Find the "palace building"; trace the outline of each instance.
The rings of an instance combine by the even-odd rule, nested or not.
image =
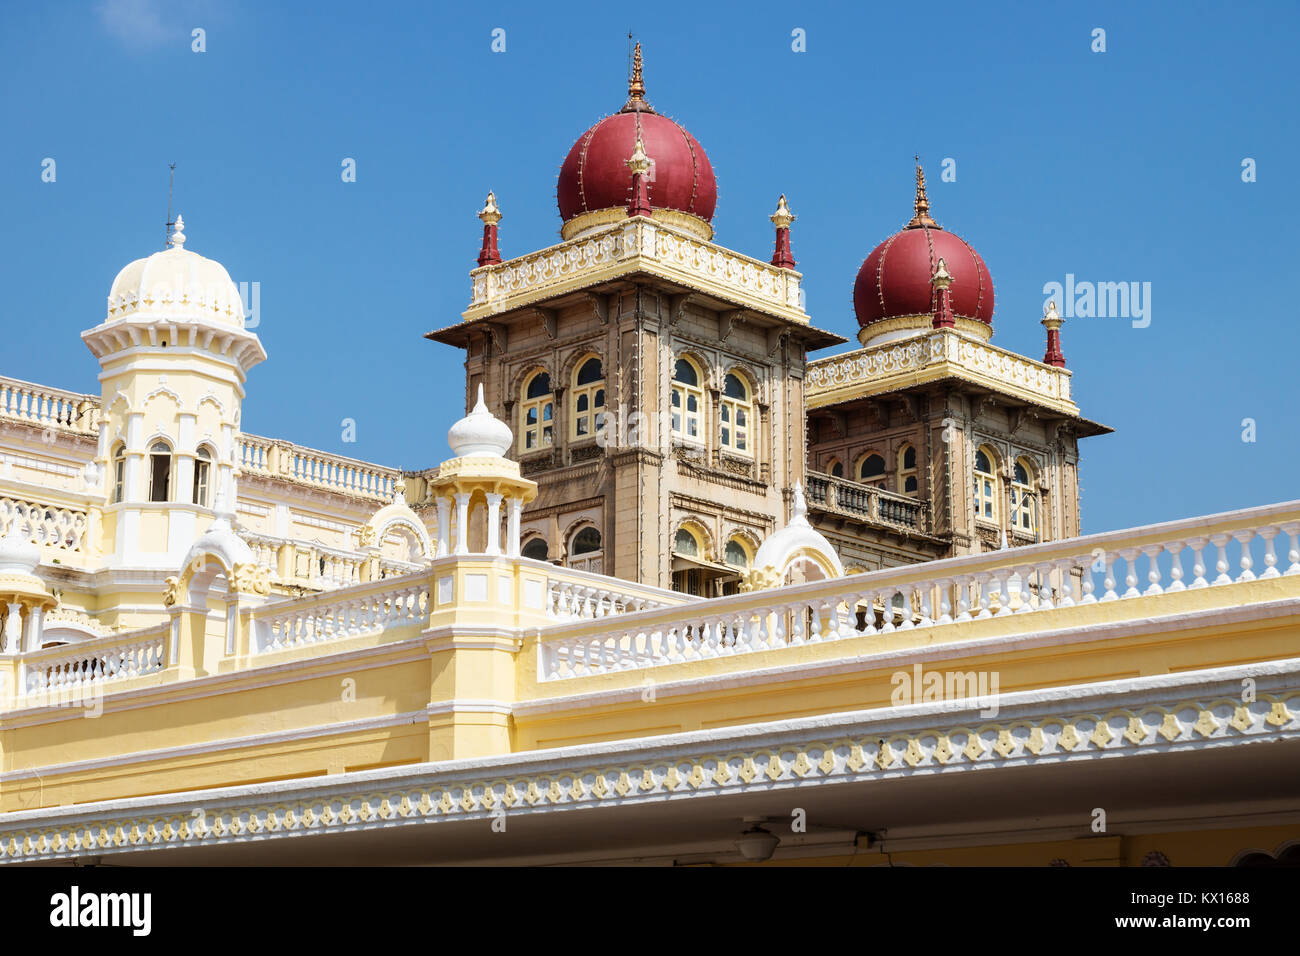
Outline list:
[[[558,176],[559,244],[505,259],[497,197],[488,193],[467,309],[430,334],[438,364],[463,355],[467,414],[449,429],[450,458],[429,467],[361,461],[242,431],[240,410],[266,356],[227,270],[193,250],[180,216],[166,248],[126,265],[111,282],[105,313],[81,337],[101,366],[97,393],[0,380],[0,861],[88,863],[740,863],[1128,865],[1284,865],[1300,851],[1300,660],[1300,500],[1082,537],[1079,494],[1080,440],[1109,433],[1076,405],[1055,306],[1048,306],[1041,361],[994,345],[994,277],[975,248],[935,220],[921,166],[898,207],[904,226],[867,253],[852,288],[858,342],[817,326],[803,308],[794,212],[778,198],[771,257],[736,252],[715,241],[716,176],[700,140],[650,105],[638,45],[625,103],[572,143]]]

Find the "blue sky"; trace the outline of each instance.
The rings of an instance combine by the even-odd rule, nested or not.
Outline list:
[[[177,162],[176,208],[186,216],[188,248],[224,262],[235,280],[261,283],[260,334],[270,359],[251,372],[244,429],[388,464],[422,468],[446,457],[445,432],[464,400],[461,353],[420,337],[459,318],[482,229],[474,215],[491,186],[503,210],[501,252],[511,257],[556,242],[555,177],[572,140],[625,98],[626,31],[633,29],[644,44],[648,100],[687,126],[707,149],[720,181],[717,242],[766,259],[772,243],[769,214],[782,191],[799,217],[792,238],[815,324],[853,337],[852,284],[860,260],[910,216],[913,152],[928,164],[933,215],[980,250],[996,281],[995,343],[1041,358],[1043,284],[1077,280],[1151,282],[1150,326],[1119,318],[1070,318],[1062,335],[1078,401],[1087,416],[1116,427],[1115,435],[1084,441],[1083,526],[1091,532],[1296,497],[1295,369],[1297,260],[1287,236],[1297,209],[1294,37],[1300,10],[1294,3],[1235,7],[1194,4],[830,5],[657,3],[652,6],[502,4],[440,10],[429,4],[115,2],[6,5],[0,16],[0,199],[6,347],[0,373],[76,390],[97,391],[95,361],[76,336],[101,320],[110,280],[124,263],[162,247],[169,162]],[[357,182],[341,182],[342,158],[357,160]],[[206,53],[191,52],[193,28],[206,30]],[[956,182],[940,181],[943,159],[956,160]],[[342,419],[356,420],[356,443],[343,443]],[[45,157],[57,161],[55,183],[40,179]],[[1244,158],[1256,160],[1257,182],[1242,182]],[[793,29],[806,31],[806,53],[791,50]],[[1092,52],[1094,28],[1106,30],[1106,52]],[[506,30],[506,52],[491,52],[496,27]],[[1255,420],[1255,442],[1242,441],[1245,418]]]

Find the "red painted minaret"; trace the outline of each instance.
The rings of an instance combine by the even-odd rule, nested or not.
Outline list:
[[[498,224],[502,217],[501,213],[495,202],[494,193],[490,191],[487,197],[485,207],[477,214],[484,224],[482,247],[477,260],[479,267],[487,265],[496,264],[502,261],[497,247],[498,229]]]
[[[1056,367],[1065,367],[1066,363],[1060,344],[1060,328],[1064,321],[1057,311],[1054,300],[1048,304],[1042,323],[1047,328],[1047,347],[1043,362]]]
[[[940,257],[931,278],[933,309],[932,327],[936,329],[956,327],[952,308],[951,287],[954,280],[947,268],[944,258]]]
[[[633,175],[633,182],[631,198],[628,207],[628,216],[651,216],[652,210],[649,203],[646,185],[646,177],[651,167],[651,162],[644,150],[644,145],[639,129],[638,131],[633,154],[626,162]]]
[[[791,249],[789,225],[797,218],[790,212],[785,195],[781,194],[776,211],[770,218],[776,228],[775,251],[770,263],[779,268],[794,270],[796,265]]]

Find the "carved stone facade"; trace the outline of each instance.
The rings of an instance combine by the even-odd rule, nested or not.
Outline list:
[[[483,384],[490,409],[512,427],[516,440],[511,454],[539,487],[537,499],[523,512],[524,553],[644,583],[711,594],[738,587],[748,560],[765,537],[785,524],[793,485],[804,481],[804,373],[807,349],[844,340],[809,326],[798,305],[781,305],[778,314],[744,306],[745,299],[784,283],[787,272],[684,236],[664,245],[665,226],[659,224],[660,245],[673,252],[676,269],[687,245],[706,249],[689,260],[711,263],[725,281],[733,259],[735,291],[711,280],[691,289],[639,269],[609,282],[595,272],[592,285],[473,320],[430,334],[429,338],[465,348],[467,396]],[[688,361],[699,380],[690,388],[691,425],[674,416],[674,383],[680,359]],[[474,273],[474,293],[502,282],[491,267]],[[521,267],[517,259],[494,268],[516,277]],[[675,545],[684,526],[694,543],[684,550]]]
[[[809,410],[809,464],[813,524],[835,544],[847,569],[867,570],[997,549],[1005,542],[1010,546],[1077,536],[1080,532],[1078,476],[1079,438],[1110,431],[1065,410],[1032,404],[1008,392],[999,393],[952,376],[922,386],[879,394],[864,385],[862,396]],[[819,491],[822,482],[834,489],[833,497]],[[977,512],[977,470],[981,494]]]

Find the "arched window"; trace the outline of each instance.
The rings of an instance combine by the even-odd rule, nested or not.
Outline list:
[[[706,582],[703,570],[696,564],[674,560],[671,582],[672,589],[680,593],[704,596],[706,591]],[[690,524],[680,526],[674,537],[673,556],[702,562],[704,550],[703,537]]]
[[[918,490],[917,456],[915,447],[909,444],[901,447],[898,462],[898,491],[915,497]]]
[[[832,477],[843,478],[844,468],[843,463],[837,458],[831,458],[827,471]]]
[[[601,536],[598,530],[590,525],[581,529],[573,538],[572,551],[573,555],[581,555],[601,550]]]
[[[861,482],[880,488],[885,487],[885,463],[882,456],[873,453],[865,457],[860,464],[858,477]]]
[[[549,557],[549,549],[546,540],[539,536],[529,539],[523,546],[521,552],[523,557],[541,561],[546,561]]]
[[[551,446],[553,442],[554,397],[549,376],[545,371],[538,371],[529,378],[524,386],[521,404],[521,426],[520,431],[521,451],[529,451]]]
[[[740,569],[747,569],[750,565],[752,558],[746,545],[739,537],[733,537],[727,542],[724,554],[724,560],[727,565]]]
[[[112,478],[113,482],[112,497],[112,503],[119,503],[123,501],[125,484],[125,466],[126,460],[124,444],[119,444],[112,453]]]
[[[723,557],[724,563],[736,572],[736,576],[725,580],[722,585],[722,593],[728,595],[739,593],[739,589],[744,575],[752,565],[752,556],[748,544],[740,536],[734,536],[727,541],[724,550]]]
[[[999,480],[995,471],[995,456],[991,449],[985,446],[978,449],[975,456],[974,493],[973,497],[975,516],[980,519],[996,523],[1000,521],[1000,511],[998,490]]]
[[[210,470],[212,461],[212,455],[208,448],[204,446],[199,448],[195,457],[192,496],[193,503],[203,507],[209,507],[208,495]]]
[[[676,363],[672,387],[671,430],[674,435],[694,440],[703,440],[701,428],[701,416],[703,405],[703,392],[700,386],[702,376],[699,368],[690,358],[679,358]]]
[[[1012,525],[1014,529],[1029,534],[1037,534],[1037,499],[1033,487],[1031,465],[1024,459],[1019,459],[1015,462],[1011,490]]]
[[[729,373],[725,378],[720,410],[721,422],[721,444],[723,448],[748,455],[753,453],[749,441],[752,418],[752,394],[749,386],[744,379],[734,373]]]
[[[605,383],[602,364],[599,358],[593,356],[581,362],[575,374],[572,395],[570,434],[572,438],[581,438],[596,433],[603,424],[603,416],[605,404]]]
[[[578,530],[570,540],[568,565],[572,568],[600,573],[602,569],[602,539],[599,530],[593,526],[587,525]]]
[[[150,486],[149,501],[154,502],[166,502],[170,500],[170,482],[172,467],[172,454],[171,449],[165,441],[156,441],[150,449]]]

